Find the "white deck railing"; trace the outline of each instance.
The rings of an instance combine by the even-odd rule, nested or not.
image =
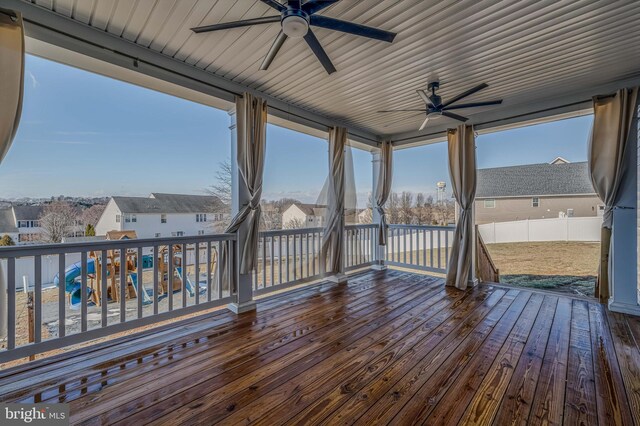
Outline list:
[[[65,347],[222,305],[231,301],[233,294],[233,277],[223,283],[218,259],[223,246],[227,246],[229,267],[234,268],[235,235],[230,234],[196,236],[7,247],[0,248],[0,260],[3,266],[7,288],[7,311],[1,312],[6,328],[4,347],[0,352],[0,363]],[[16,272],[16,261],[31,257],[33,264],[33,287],[26,286],[25,291],[16,291],[20,278]],[[50,262],[52,257],[57,261],[57,286],[43,291],[43,282],[48,282],[42,271],[43,258]],[[68,265],[67,256],[79,254],[80,262]]]
[[[433,272],[446,273],[449,251],[455,230],[454,226],[401,225],[389,225],[388,232],[388,239],[386,247],[386,264]]]

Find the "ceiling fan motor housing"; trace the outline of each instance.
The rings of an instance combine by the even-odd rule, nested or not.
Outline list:
[[[301,38],[305,36],[309,29],[309,15],[301,9],[297,9],[292,7],[289,7],[282,12],[282,17],[281,22],[283,33],[292,38]]]

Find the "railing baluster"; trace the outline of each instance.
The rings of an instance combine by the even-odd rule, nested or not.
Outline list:
[[[282,284],[283,283],[282,266],[282,235],[280,235],[278,239],[278,249],[279,247],[278,256],[278,267],[279,271],[278,278],[278,284]]]
[[[194,276],[195,294],[195,303],[196,305],[200,304],[200,263],[199,259],[200,253],[200,243],[194,243],[194,257],[195,255],[194,264],[194,272],[195,278]]]
[[[272,287],[275,283],[274,279],[275,277],[275,264],[274,243],[274,238],[273,236],[269,238],[270,244],[270,260],[269,258],[270,266],[270,284]],[[266,281],[265,283],[265,288],[266,286]]]
[[[434,263],[434,246],[433,229],[431,229],[429,230],[430,238],[430,267],[432,267],[433,269]]]
[[[258,239],[262,241],[262,287],[264,288],[266,287],[267,267],[266,268],[267,262],[267,238],[265,237],[261,237]]]
[[[126,249],[122,248],[119,250],[120,262],[119,278],[120,280],[119,288],[120,308],[120,323],[126,322],[126,297],[127,283],[126,276],[127,268]]]
[[[447,268],[449,256],[449,246],[448,242],[449,238],[449,231],[447,230],[445,230],[445,254],[444,265],[445,269]]]
[[[34,339],[35,343],[39,343],[41,340],[42,304],[42,259],[41,255],[36,255],[34,259],[35,262],[34,267],[34,299],[33,303],[34,315]]]
[[[167,284],[168,307],[168,311],[173,311],[173,292],[174,270],[174,261],[173,257],[174,255],[173,244],[168,244],[168,258],[166,263],[167,267],[166,266],[167,272],[167,278],[165,281],[168,285]]]
[[[101,298],[100,302],[101,306],[101,326],[106,327],[108,323],[108,319],[107,315],[108,311],[108,291],[107,282],[108,278],[107,257],[107,251],[102,249],[100,260],[100,284]],[[99,261],[96,258],[95,262]]]
[[[153,247],[153,305],[154,315],[157,315],[159,311],[159,302],[158,298],[159,294],[159,248],[156,244]]]
[[[297,235],[294,234],[293,237],[293,277],[294,281],[297,280],[297,259],[296,261],[297,255]]]
[[[213,290],[212,281],[212,270],[211,266],[213,257],[212,256],[212,246],[211,241],[207,241],[207,263],[206,267],[207,279],[207,301],[211,303]]]
[[[87,331],[87,307],[88,303],[87,296],[87,252],[83,250],[81,253],[81,332]]]
[[[221,259],[220,255],[222,252],[222,246],[223,242],[218,242],[217,263],[216,261],[217,275],[217,283],[218,299],[222,299],[223,295],[223,269],[220,264]],[[231,269],[229,269],[229,274],[231,274]],[[231,255],[229,253],[229,258]]]
[[[438,269],[441,269],[441,233],[439,229],[437,231],[437,235],[438,251],[437,253],[438,257],[437,261]]]
[[[413,230],[411,229],[408,230],[409,234],[409,248],[410,258],[409,263],[412,264],[413,264]]]
[[[422,231],[422,238],[423,258],[423,266],[425,267],[427,266],[426,253],[427,249],[426,242],[426,231],[424,228]]]
[[[233,295],[236,290],[235,286],[237,285],[236,280],[236,273],[235,264],[239,262],[239,259],[236,258],[236,250],[235,245],[233,241],[228,241],[227,243],[229,256],[228,254],[227,259],[227,277],[228,281],[229,295]]]
[[[312,268],[313,274],[315,277],[316,273],[316,260],[317,256],[316,239],[316,234],[314,231],[312,234],[312,253],[313,257],[312,262]]]
[[[181,248],[182,250],[181,272],[182,286],[181,292],[182,294],[182,306],[184,309],[187,305],[187,294],[188,272],[187,268],[188,264],[187,248],[186,244],[182,244]]]
[[[7,349],[10,350],[15,348],[16,340],[16,287],[15,264],[15,257],[9,257],[7,260],[7,289],[8,293],[7,306]],[[64,272],[62,276],[64,278]]]
[[[58,298],[58,337],[60,338],[66,336],[66,309],[65,298],[66,282],[65,278],[66,260],[64,252],[58,255],[58,275],[59,279]]]
[[[286,282],[288,283],[290,280],[290,260],[289,239],[289,235],[286,235]]]
[[[143,300],[144,296],[143,294],[144,290],[143,281],[143,261],[142,248],[140,245],[137,249],[136,258],[137,262],[136,269],[136,279],[135,286],[136,284],[137,302],[137,317],[142,319],[143,315]]]
[[[310,271],[309,256],[309,234],[307,233],[305,234],[306,250],[306,273],[307,279],[310,275]]]

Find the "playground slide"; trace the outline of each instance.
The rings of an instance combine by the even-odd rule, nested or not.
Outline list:
[[[176,267],[176,271],[178,276],[179,276],[183,283],[186,283],[186,288],[189,293],[189,294],[192,298],[195,294],[195,287],[189,278],[187,273],[186,280],[182,278],[182,268],[180,267]]]
[[[130,274],[129,272],[129,277],[136,292],[137,297],[143,296],[142,297],[143,305],[151,304],[152,303],[152,299],[151,298],[144,287],[144,285],[143,284],[139,290],[138,284],[137,273],[133,272],[131,272]]]

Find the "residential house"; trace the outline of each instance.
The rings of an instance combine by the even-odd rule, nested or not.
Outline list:
[[[586,162],[571,163],[559,157],[549,163],[535,164],[495,168],[479,169],[476,196],[476,223],[480,224],[485,223],[532,219],[555,218],[569,216],[581,217],[596,216],[603,214],[603,205],[593,189]]]
[[[326,206],[317,204],[297,203],[293,203],[282,213],[282,220],[283,228],[311,228],[323,226],[323,219],[326,212]]]
[[[215,226],[228,219],[228,214],[216,212],[217,208],[220,204],[219,200],[213,196],[177,194],[151,193],[149,197],[133,197],[115,196],[110,199],[96,226],[96,235],[105,235],[110,231],[135,231],[138,238],[153,238],[194,235],[203,235],[215,232]]]

